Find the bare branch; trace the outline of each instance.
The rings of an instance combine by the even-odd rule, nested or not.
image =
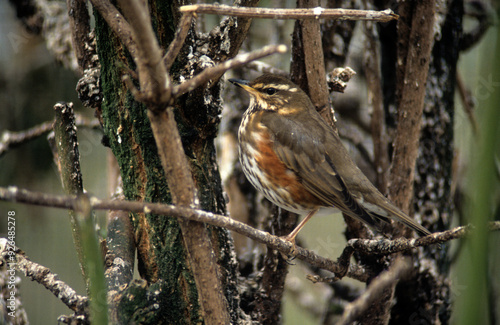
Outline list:
[[[398,51],[398,69],[403,75],[399,75],[398,88],[399,96],[396,137],[394,143],[393,159],[389,177],[390,199],[407,214],[410,208],[410,202],[413,196],[413,186],[420,134],[427,78],[431,56],[432,45],[434,41],[433,35],[433,24],[435,5],[435,0],[427,0],[416,3],[411,20],[411,30],[398,28],[398,32],[403,34],[407,31],[408,35],[397,35],[399,37],[407,39],[407,44],[398,41],[398,46],[408,45],[407,52]],[[398,26],[406,23],[399,21]]]
[[[30,279],[43,285],[69,308],[79,314],[88,316],[85,317],[88,319],[89,310],[88,309],[88,297],[78,295],[69,285],[59,279],[57,275],[51,272],[50,269],[31,261],[28,257],[25,256],[24,252],[17,247],[9,244],[8,240],[4,238],[0,238],[0,262],[7,263],[12,265]]]
[[[228,70],[236,68],[246,64],[247,63],[275,53],[285,53],[288,48],[284,45],[269,45],[259,50],[245,54],[241,54],[232,59],[210,68],[208,68],[193,78],[181,84],[174,87],[173,94],[174,97],[178,97],[196,88]]]
[[[212,324],[228,324],[230,318],[226,299],[223,294],[223,288],[215,256],[206,225],[196,220],[188,220],[179,218],[179,223],[191,264],[206,322]],[[196,189],[185,153],[183,149],[180,136],[174,116],[173,109],[170,107],[163,111],[157,112],[149,110],[148,114],[161,161],[172,196],[172,201],[178,205],[198,208],[199,204]]]
[[[49,132],[53,129],[53,121],[49,121],[33,127],[24,131],[14,132],[6,130],[1,134],[0,143],[0,158],[9,150],[17,147],[27,142],[37,138]],[[96,128],[100,127],[98,120],[89,120],[85,118],[78,114],[75,114],[75,125],[79,127]]]
[[[442,232],[437,232],[427,236],[416,239],[409,239],[401,237],[394,240],[382,239],[377,240],[361,239],[352,239],[348,241],[347,245],[353,248],[357,251],[363,252],[369,254],[387,255],[408,250],[419,247],[443,243],[455,239],[464,237],[470,230],[471,226],[460,226],[453,229]],[[495,225],[493,222],[490,230],[494,230]]]
[[[72,44],[78,64],[80,74],[83,74],[84,70],[90,68],[92,65],[89,51],[85,48],[89,41],[90,27],[90,18],[88,13],[87,2],[83,0],[67,0],[66,2],[68,10],[69,21],[72,38]]]
[[[398,258],[390,268],[389,270],[383,272],[371,282],[367,289],[358,299],[347,305],[341,319],[337,324],[343,325],[351,324],[381,296],[385,290],[394,287],[398,281],[410,271],[411,265],[409,261],[403,258]]]
[[[161,162],[172,197],[173,202],[181,206],[199,207],[199,201],[196,194],[196,189],[186,156],[184,152],[176,122],[170,105],[172,100],[170,82],[158,42],[152,28],[150,17],[145,3],[139,0],[125,1],[119,1],[124,14],[132,27],[132,36],[137,45],[138,56],[136,60],[140,85],[140,93],[135,96],[136,100],[145,103],[148,109],[148,115]],[[226,300],[223,294],[223,289],[214,252],[206,226],[202,223],[192,221],[179,218],[179,223],[194,279],[196,284],[205,322],[212,324],[224,324],[229,323],[229,314]]]
[[[166,204],[148,203],[114,200],[101,200],[95,197],[90,197],[90,203],[92,208],[98,210],[120,210],[138,213],[149,213],[186,219],[201,222],[228,229],[237,232],[279,251],[286,255],[293,255],[298,258],[307,262],[316,267],[330,271],[341,279],[344,275],[362,281],[366,281],[368,277],[366,271],[357,266],[348,264],[348,258],[340,257],[341,263],[337,263],[298,246],[294,247],[290,242],[278,237],[252,227],[228,217],[200,210]],[[17,202],[57,208],[75,209],[77,198],[69,196],[61,196],[29,191],[15,187],[4,188],[0,187],[0,200]]]
[[[379,240],[353,239],[349,241],[337,263],[298,246],[294,248],[289,242],[278,237],[254,228],[228,217],[196,209],[165,204],[149,203],[115,200],[101,200],[95,197],[90,197],[91,208],[98,210],[119,210],[140,213],[150,213],[187,219],[205,223],[235,231],[281,252],[288,255],[296,251],[296,257],[309,263],[314,266],[339,274],[345,272],[345,262],[348,262],[354,249],[370,254],[386,255],[423,246],[446,242],[453,239],[463,238],[473,226],[461,226],[447,231],[435,233],[418,239],[399,238],[395,240],[383,239]],[[71,196],[61,196],[29,191],[15,187],[5,188],[0,186],[0,200],[23,203],[56,208],[75,209],[76,198]],[[346,276],[365,282],[368,277],[365,270],[355,265],[350,265]],[[490,231],[500,231],[500,222],[490,222]]]
[[[53,126],[53,121],[49,122],[45,122],[41,124],[24,131],[16,132],[12,132],[7,130],[2,133],[0,144],[0,157],[4,155],[8,150],[16,147],[22,145],[22,144],[38,137],[52,130]]]
[[[179,27],[173,40],[170,44],[166,54],[163,59],[166,70],[169,71],[177,56],[183,45],[191,25],[193,17],[194,17],[194,13],[184,13],[179,24]]]
[[[456,72],[456,79],[457,89],[460,96],[461,102],[464,110],[469,120],[470,125],[474,135],[477,136],[478,134],[478,126],[477,121],[474,110],[475,104],[474,98],[470,91],[465,84],[462,76],[460,72]]]
[[[179,7],[181,12],[193,12],[203,14],[211,14],[255,18],[278,19],[326,19],[349,20],[370,20],[374,21],[385,22],[397,19],[399,16],[389,9],[380,11],[345,9],[326,9],[319,7],[308,9],[281,9],[255,8],[235,7],[223,5],[218,5],[198,4]]]
[[[300,46],[295,46],[294,50],[302,52],[304,65],[304,72],[307,79],[307,87],[309,96],[312,102],[318,111],[327,122],[330,125],[335,129],[337,128],[333,123],[333,114],[330,103],[328,88],[326,80],[326,71],[324,63],[324,57],[319,20],[302,20],[296,22],[295,29],[300,28],[299,34],[301,37],[300,42]],[[311,7],[319,5],[319,0],[298,0],[297,5],[301,7]]]
[[[164,110],[169,103],[171,98],[171,90],[169,77],[167,71],[163,62],[162,53],[152,27],[151,20],[145,3],[138,0],[133,0],[125,1],[118,1],[130,25],[132,37],[137,47],[137,54],[136,61],[139,78],[141,95],[137,100],[146,103],[150,110]]]

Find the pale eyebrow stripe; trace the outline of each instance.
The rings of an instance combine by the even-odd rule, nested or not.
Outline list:
[[[254,86],[255,88],[260,87],[262,88],[260,89],[265,89],[274,88],[280,90],[289,90],[290,86],[286,84],[270,84],[266,85],[258,84]]]

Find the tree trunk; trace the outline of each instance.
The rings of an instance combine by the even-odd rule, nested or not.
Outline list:
[[[107,142],[118,162],[125,198],[133,201],[171,203],[171,198],[147,114],[146,107],[134,99],[121,78],[131,70],[135,70],[133,60],[95,9],[98,54],[101,65],[101,74],[104,99],[102,106],[102,122]],[[118,313],[123,321],[152,324],[169,323],[176,319],[179,323],[198,323],[203,320],[196,288],[177,219],[146,213],[130,213],[134,229],[139,271],[147,286],[134,282],[123,295],[131,300],[120,304]],[[188,158],[202,209],[225,215],[226,209],[219,173],[215,159],[214,139],[217,133],[222,105],[220,81],[216,81],[210,88],[201,87],[183,96],[175,105],[175,115],[185,153]],[[225,295],[230,307],[233,323],[238,320],[238,295],[236,289],[236,267],[231,239],[227,230],[209,226],[212,242],[224,277]],[[150,2],[152,20],[162,48],[166,49],[173,39],[179,17],[176,17],[177,7],[164,2]],[[187,61],[189,51],[197,52],[195,44],[197,37],[192,31],[170,73],[175,79],[188,78],[190,72],[198,73],[203,67],[199,58]],[[159,310],[151,313],[154,304],[159,304]],[[153,298],[144,299],[146,295]]]

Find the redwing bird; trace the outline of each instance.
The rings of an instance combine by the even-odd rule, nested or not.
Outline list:
[[[230,79],[230,82],[242,88],[250,94],[250,104],[243,117],[239,130],[239,157],[244,173],[253,186],[262,191],[266,198],[283,209],[300,214],[307,214],[303,221],[286,237],[293,243],[296,235],[309,219],[319,210],[325,213],[333,213],[335,208],[367,225],[377,231],[381,231],[381,221],[389,222],[388,218],[401,222],[423,236],[431,233],[405,214],[377,190],[352,160],[337,134],[333,130],[318,113],[307,94],[291,81],[278,75],[265,74],[250,82],[244,80]]]

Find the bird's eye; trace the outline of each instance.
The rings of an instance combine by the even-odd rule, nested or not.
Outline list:
[[[275,94],[277,91],[277,89],[275,88],[270,87],[270,88],[265,89],[266,94],[271,95]]]

